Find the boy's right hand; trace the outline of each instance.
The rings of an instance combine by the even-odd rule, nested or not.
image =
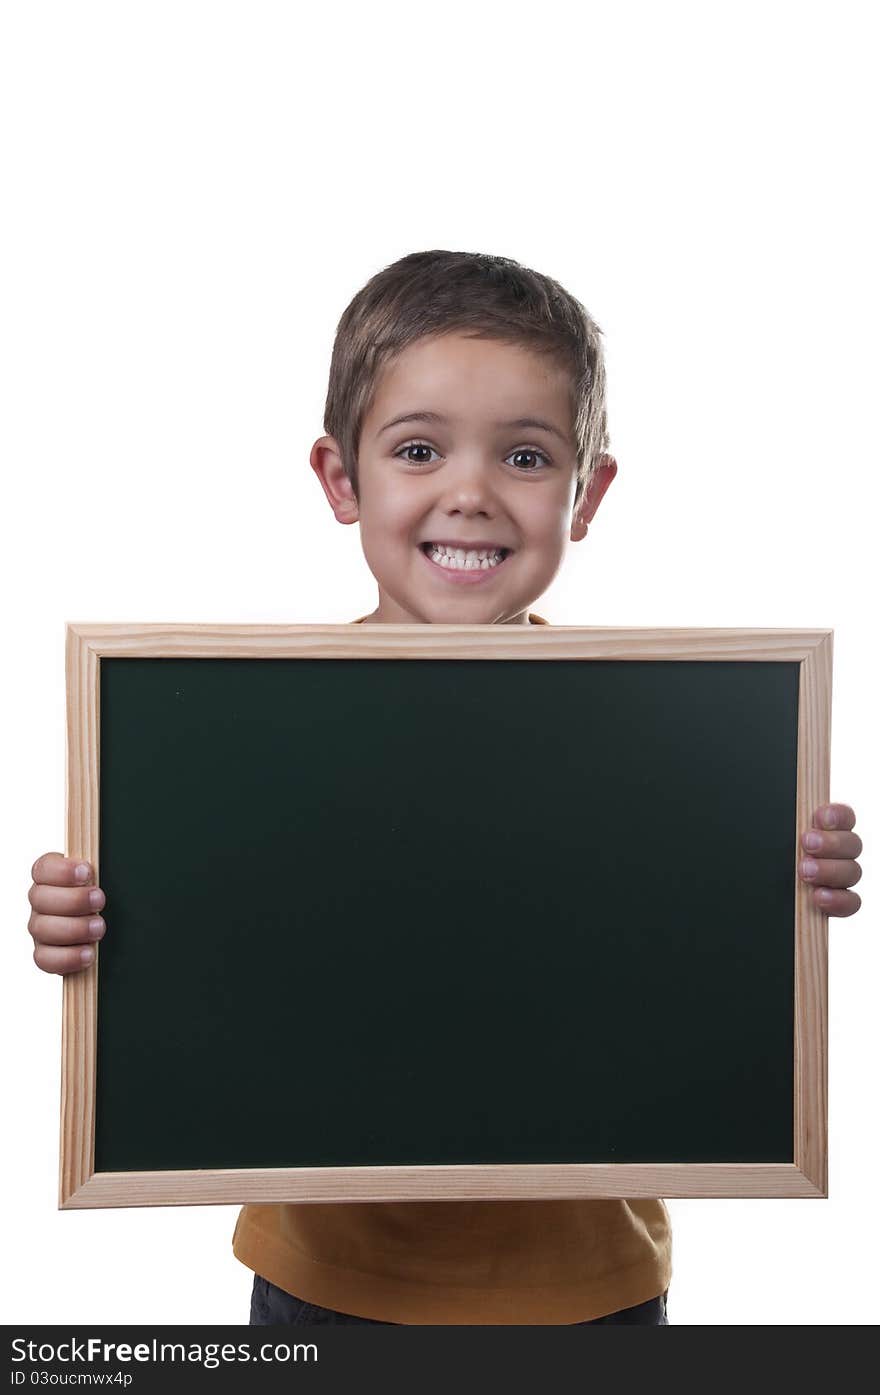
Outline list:
[[[38,967],[48,973],[66,974],[83,970],[95,960],[94,943],[103,936],[106,927],[100,912],[107,902],[103,891],[93,885],[93,870],[90,864],[78,859],[67,858],[59,852],[48,852],[37,859],[31,870],[33,881],[28,894],[32,910],[27,927],[35,943],[33,958]]]

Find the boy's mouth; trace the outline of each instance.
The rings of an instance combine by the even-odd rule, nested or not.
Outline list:
[[[478,584],[487,582],[498,573],[511,553],[509,548],[487,544],[481,547],[461,548],[450,544],[428,541],[419,544],[419,548],[435,575],[441,574],[446,581],[459,584]]]

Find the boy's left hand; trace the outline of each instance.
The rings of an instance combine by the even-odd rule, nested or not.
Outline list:
[[[861,879],[862,871],[855,859],[862,853],[862,841],[852,830],[855,823],[855,812],[844,803],[819,807],[813,814],[812,828],[801,836],[802,854],[798,864],[798,876],[812,889],[813,900],[819,909],[831,916],[846,917],[855,914],[861,906],[861,899],[855,892],[844,889],[854,885]]]

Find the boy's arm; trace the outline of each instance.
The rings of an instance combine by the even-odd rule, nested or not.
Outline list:
[[[813,899],[816,905],[830,916],[847,917],[856,913],[861,905],[861,898],[854,892],[847,889],[860,881],[862,871],[856,859],[862,852],[862,841],[853,831],[856,815],[851,807],[844,804],[831,804],[814,810],[812,828],[802,834],[801,842],[804,855],[798,863],[798,876],[813,889]]]

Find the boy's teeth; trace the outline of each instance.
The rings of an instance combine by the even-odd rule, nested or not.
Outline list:
[[[502,549],[480,549],[476,550],[452,549],[442,545],[428,544],[428,553],[432,560],[447,567],[469,569],[488,569],[500,563],[502,559]]]

